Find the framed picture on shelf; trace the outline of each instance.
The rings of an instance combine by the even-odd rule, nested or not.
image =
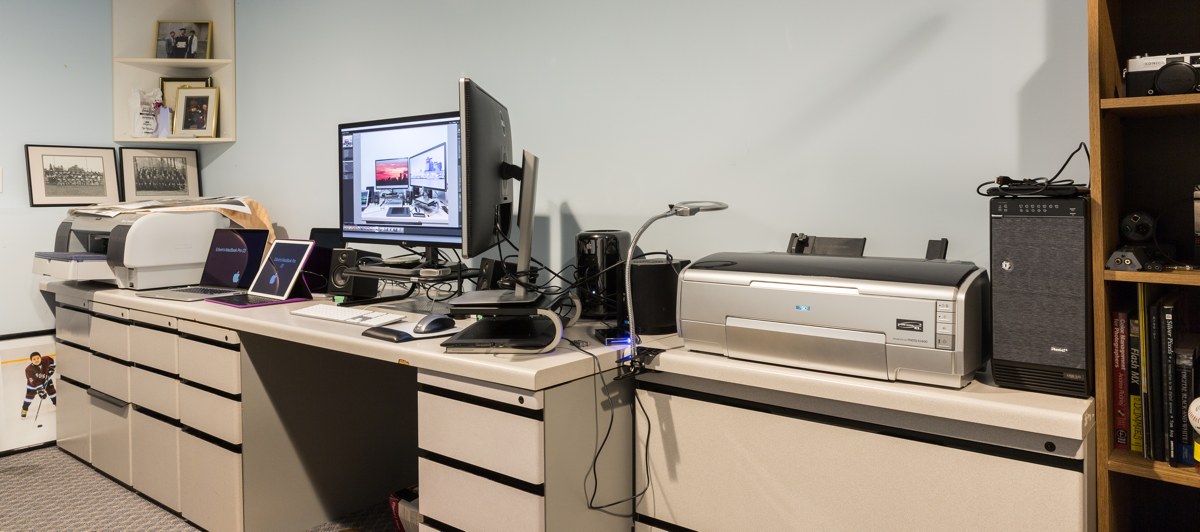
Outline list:
[[[194,149],[161,149],[129,148],[121,147],[120,152],[124,190],[124,201],[138,201],[158,199],[172,199],[197,198],[201,196],[200,175],[198,164],[198,151]]]
[[[120,195],[115,148],[38,145],[25,145],[29,183],[30,203],[31,207],[48,206],[76,206],[119,202]]]
[[[175,106],[172,132],[174,136],[185,137],[216,137],[217,126],[219,90],[215,87],[199,88],[178,88]]]
[[[166,59],[211,59],[212,39],[212,21],[195,21],[161,20],[156,22],[155,41],[155,58]]]
[[[177,93],[180,88],[203,88],[212,86],[212,77],[205,78],[160,78],[160,88],[162,95],[164,104],[173,109],[177,102]]]

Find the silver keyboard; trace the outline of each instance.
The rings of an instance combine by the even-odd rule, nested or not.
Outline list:
[[[375,311],[352,307],[342,307],[332,304],[316,304],[290,311],[292,315],[308,317],[371,327],[384,325],[401,321],[406,318],[403,314]]]

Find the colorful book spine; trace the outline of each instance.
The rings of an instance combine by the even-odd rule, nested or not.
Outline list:
[[[1179,420],[1177,407],[1178,397],[1176,389],[1177,380],[1175,374],[1175,344],[1177,340],[1177,332],[1176,308],[1178,301],[1178,294],[1173,293],[1164,297],[1162,305],[1162,365],[1164,388],[1160,390],[1162,395],[1164,418],[1163,430],[1166,443],[1166,460],[1171,464],[1177,463],[1177,437]]]
[[[1141,320],[1133,314],[1129,319],[1129,331],[1127,336],[1128,350],[1128,384],[1130,436],[1129,441],[1129,450],[1134,453],[1140,454],[1145,452],[1144,437],[1144,421],[1142,397],[1142,360],[1143,344],[1141,328]]]
[[[1186,466],[1196,466],[1193,450],[1193,439],[1192,429],[1188,420],[1188,408],[1195,395],[1194,369],[1197,351],[1197,341],[1193,335],[1187,334],[1178,340],[1175,349],[1175,367],[1177,400],[1175,405],[1178,422],[1176,430],[1176,459],[1173,465]]]
[[[1113,384],[1113,422],[1114,448],[1122,450],[1130,450],[1130,408],[1128,384],[1129,373],[1128,354],[1129,350],[1128,331],[1129,313],[1125,310],[1115,310],[1112,317],[1112,338],[1113,364],[1112,370]]]

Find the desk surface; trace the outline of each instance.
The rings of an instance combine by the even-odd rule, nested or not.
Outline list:
[[[442,337],[395,343],[364,337],[360,333],[367,327],[292,315],[291,310],[316,303],[330,303],[328,299],[242,309],[206,302],[180,302],[140,297],[133,291],[98,283],[50,281],[42,283],[42,289],[62,297],[95,302],[198,322],[250,334],[276,338],[356,355],[528,390],[541,390],[596,373],[596,360],[564,344],[550,353],[534,355],[516,354],[446,354],[440,344]],[[597,344],[590,336],[593,326],[583,325],[568,329],[564,334],[566,338],[590,341],[586,349],[597,356],[602,370],[614,369],[620,350]],[[419,320],[423,315],[402,312],[410,323]]]

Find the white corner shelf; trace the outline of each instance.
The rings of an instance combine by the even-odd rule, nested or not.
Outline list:
[[[149,145],[203,145],[235,142],[237,129],[236,100],[234,0],[113,0],[113,90],[112,95],[113,141],[117,143],[139,143]],[[212,78],[213,86],[219,89],[219,105],[217,115],[218,137],[188,138],[167,138],[133,137],[129,101],[135,90],[150,90],[159,88],[161,78],[200,78]],[[155,33],[158,21],[211,21],[211,59],[168,59],[155,57],[157,42]]]

